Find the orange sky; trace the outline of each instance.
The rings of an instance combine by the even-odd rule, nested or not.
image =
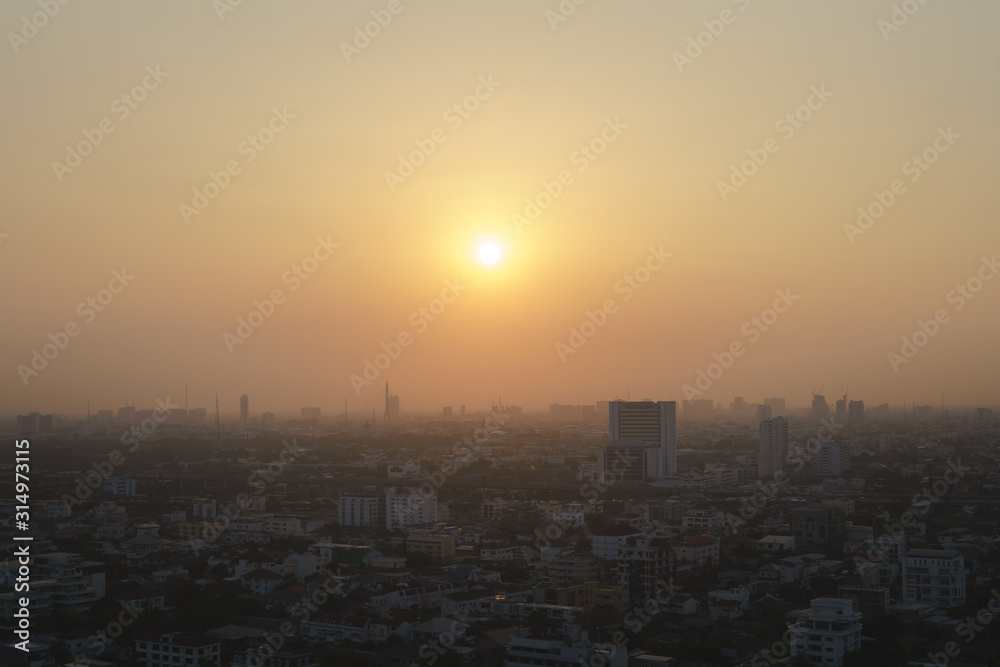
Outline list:
[[[522,407],[591,402],[621,395],[679,400],[716,359],[741,344],[741,352],[701,395],[719,401],[782,396],[800,406],[821,382],[831,403],[845,385],[868,404],[911,402],[998,405],[1000,280],[986,280],[970,300],[951,290],[996,270],[982,264],[1000,252],[995,214],[1000,6],[987,0],[925,4],[908,17],[883,0],[671,3],[591,0],[562,17],[557,0],[320,2],[73,2],[39,19],[36,1],[7,0],[0,9],[8,44],[0,62],[4,85],[0,272],[3,325],[0,411],[78,412],[119,407],[134,394],[140,407],[190,388],[192,406],[210,407],[218,389],[227,412],[248,392],[253,413],[318,405],[328,411],[381,409],[386,378],[406,411],[464,404],[482,410],[497,394]],[[281,301],[244,340],[237,324],[277,291]],[[942,323],[910,359],[902,343],[938,312]],[[474,248],[485,237],[505,246],[504,258],[493,268],[478,263]],[[877,209],[892,200],[882,217],[855,229],[859,207]],[[798,296],[783,313],[767,314],[779,290]],[[375,357],[400,336],[409,341],[388,364]],[[571,338],[591,311],[600,324],[583,339]],[[364,386],[366,360],[386,366]],[[776,316],[764,332],[750,318]]]

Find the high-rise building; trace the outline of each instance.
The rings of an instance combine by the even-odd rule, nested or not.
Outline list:
[[[841,418],[841,421],[847,417],[847,402],[846,398],[836,400],[836,413],[839,418]]]
[[[338,523],[343,526],[378,526],[384,519],[384,497],[378,494],[370,492],[352,492],[343,494],[340,498],[338,504]]]
[[[663,588],[669,586],[675,570],[675,561],[671,541],[666,538],[650,536],[630,538],[620,545],[616,572],[619,587],[624,591],[627,603],[634,605],[656,598],[664,593]]]
[[[813,394],[812,404],[810,410],[810,416],[817,419],[821,419],[827,417],[830,411],[828,403],[823,395]]]
[[[242,426],[245,427],[249,424],[249,399],[248,395],[242,395],[240,398],[240,421]]]
[[[747,407],[742,396],[739,397],[735,397],[731,404],[730,409],[732,415],[737,416],[744,416]]]
[[[848,409],[848,419],[853,422],[863,422],[865,415],[865,408],[864,403],[861,399],[856,401],[850,401]]]
[[[840,508],[827,505],[822,506],[808,505],[793,508],[790,513],[792,532],[797,547],[828,544],[833,536],[843,532],[844,528],[843,512]]]
[[[767,404],[762,404],[757,406],[757,418],[758,422],[772,418],[772,406]]]
[[[117,410],[117,420],[119,426],[130,426],[135,420],[134,416],[135,414],[135,407],[127,405]]]
[[[583,420],[583,406],[579,405],[570,405],[550,404],[549,409],[549,416],[553,421],[578,422]]]
[[[643,483],[650,479],[657,480],[662,478],[662,470],[659,464],[661,455],[659,449],[639,440],[628,440],[624,441],[613,441],[600,447],[598,455],[598,481],[602,484],[624,482]]]
[[[692,399],[683,401],[684,411],[685,420],[696,421],[710,420],[714,417],[715,409],[714,402],[709,399]]]
[[[53,415],[42,415],[37,412],[32,412],[28,415],[17,415],[17,429],[19,433],[39,433],[51,431],[53,428]]]
[[[788,426],[786,421],[781,417],[760,421],[759,428],[758,477],[762,479],[772,479],[775,473],[782,470],[783,463],[788,442]]]
[[[786,398],[765,398],[764,403],[772,407],[772,414],[775,416],[784,416],[786,411]]]
[[[974,415],[974,422],[979,425],[985,425],[992,422],[992,410],[988,408],[976,408]]]
[[[845,655],[861,648],[862,613],[856,610],[854,599],[832,598],[817,598],[812,600],[811,607],[801,613],[799,621],[790,627],[790,651],[792,656],[805,655],[809,660],[810,664],[837,667],[843,664]]]
[[[844,472],[850,468],[850,452],[848,444],[843,442],[819,442],[815,454],[814,458],[821,474],[825,476],[841,476]]]
[[[609,438],[612,443],[619,440],[640,440],[648,446],[658,448],[659,454],[656,468],[662,471],[659,476],[670,477],[677,475],[676,452],[676,403],[672,401],[650,401],[632,402],[619,400],[609,403]]]
[[[265,429],[273,427],[275,423],[276,418],[275,413],[269,411],[262,413],[261,417],[262,421],[262,425]]]
[[[429,524],[437,520],[437,494],[424,494],[411,487],[399,491],[394,487],[387,487],[385,491],[385,528],[391,531],[405,526]]]

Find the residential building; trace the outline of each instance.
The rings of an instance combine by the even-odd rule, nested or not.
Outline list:
[[[199,667],[204,662],[221,667],[221,641],[200,637],[183,635],[175,633],[167,634],[141,634],[136,640],[135,662],[142,667]]]
[[[357,527],[381,525],[384,520],[384,497],[376,493],[354,492],[341,495],[338,505],[338,523],[343,526],[353,526]]]
[[[814,460],[822,476],[840,476],[850,468],[850,449],[847,443],[841,442],[820,442],[815,452]]]
[[[620,587],[625,591],[627,603],[633,605],[655,598],[660,591],[669,586],[675,571],[673,554],[670,541],[665,538],[644,536],[639,538],[631,538],[619,547],[619,555],[617,569],[617,578]]]
[[[407,536],[406,549],[408,553],[420,553],[428,556],[435,562],[439,564],[449,564],[454,562],[456,542],[454,535],[432,533],[427,531],[414,531]]]
[[[855,610],[854,600],[838,598],[817,598],[812,600],[811,607],[802,612],[799,621],[790,627],[792,656],[805,655],[813,665],[825,667],[840,667],[847,653],[860,649],[861,645],[862,613]]]
[[[759,430],[758,475],[760,479],[772,479],[776,473],[782,470],[785,455],[788,443],[788,424],[781,416],[773,419],[767,419],[760,422]]]
[[[954,550],[912,549],[907,552],[903,562],[902,585],[903,603],[931,603],[943,610],[965,606],[966,588],[966,575],[963,556]]]
[[[828,543],[832,535],[843,532],[843,515],[838,509],[830,507],[802,506],[792,509],[791,513],[792,521],[792,532],[798,547]]]
[[[678,565],[685,564],[692,564],[698,567],[702,567],[719,564],[720,542],[717,538],[706,535],[700,535],[686,537],[675,543],[672,546]]]
[[[385,491],[385,526],[387,530],[393,530],[407,526],[423,525],[432,523],[437,520],[437,494],[423,494],[410,487],[403,491],[397,491],[396,487],[387,487]]]
[[[795,547],[795,538],[792,536],[769,535],[757,540],[757,551],[761,553],[766,553],[770,554],[794,551]]]
[[[543,639],[515,636],[510,638],[506,652],[504,666],[509,667],[536,667],[541,664],[550,667],[579,667],[579,665],[601,665],[607,667],[628,667],[628,655],[626,647],[620,647],[612,645],[595,645],[588,640],[585,632],[580,632],[578,640]]]
[[[642,536],[643,532],[628,525],[616,525],[608,528],[595,531],[591,544],[593,556],[609,560],[618,560],[620,547],[630,539]]]
[[[362,643],[368,640],[370,620],[368,617],[319,612],[304,618],[300,624],[300,635],[304,641],[338,645],[344,643]]]
[[[103,487],[104,492],[119,496],[136,496],[136,480],[132,478],[127,478],[116,476],[112,476],[105,479]]]
[[[708,604],[710,616],[713,621],[722,620],[734,620],[743,615],[749,607],[750,589],[744,585],[736,588],[725,590],[713,590],[708,593]]]

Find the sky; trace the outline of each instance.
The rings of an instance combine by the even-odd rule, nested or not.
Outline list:
[[[497,397],[526,408],[626,397],[664,400],[786,397],[791,405],[806,405],[813,391],[879,403],[978,405],[1000,405],[1000,288],[995,196],[1000,111],[1000,5],[989,0],[892,2],[888,0],[663,2],[648,0],[365,1],[178,0],[174,2],[6,0],[0,7],[0,76],[3,80],[0,236],[0,412],[80,413],[182,397],[187,381],[191,406],[237,411],[240,394],[250,394],[251,414],[318,405],[328,412],[382,410],[386,380],[406,411],[487,407]],[[503,255],[494,265],[479,261],[482,244]]]

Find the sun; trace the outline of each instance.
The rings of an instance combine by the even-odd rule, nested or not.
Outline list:
[[[504,253],[504,247],[498,242],[491,240],[480,241],[476,249],[476,257],[481,264],[488,267],[497,265],[503,259]]]

